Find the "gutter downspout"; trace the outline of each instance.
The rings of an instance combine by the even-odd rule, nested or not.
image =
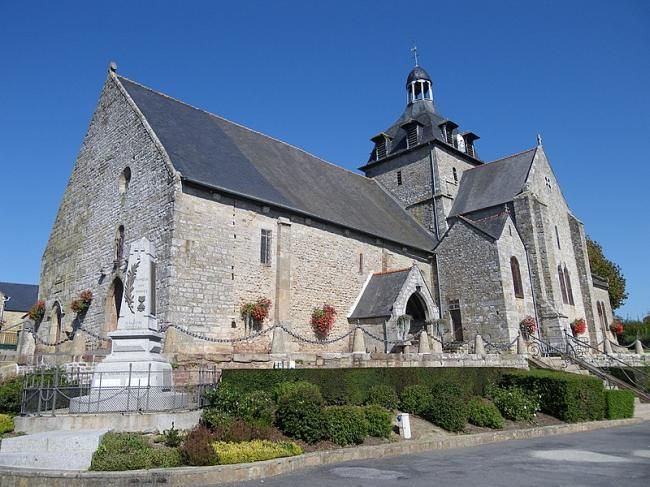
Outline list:
[[[429,150],[429,158],[431,179],[433,223],[434,227],[434,234],[436,238],[436,246],[440,240],[438,219],[437,212],[437,207],[435,198],[436,190],[436,183],[434,165],[433,147],[430,141],[428,144]],[[433,263],[435,267],[437,286],[437,295],[439,307],[439,319],[442,319],[442,301],[441,297],[442,293],[442,284],[440,279],[440,275],[437,258],[437,256],[434,252],[433,257]]]

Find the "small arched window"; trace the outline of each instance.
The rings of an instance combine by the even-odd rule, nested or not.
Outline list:
[[[453,176],[455,184],[456,183],[458,183],[458,175],[456,167],[452,168],[453,172]]]
[[[120,175],[119,180],[119,190],[120,194],[125,195],[128,190],[131,178],[131,169],[127,166]]]
[[[565,266],[564,270],[564,274],[566,286],[566,291],[569,305],[574,305],[574,300],[573,296],[571,283],[569,273],[567,268]]]
[[[563,271],[561,266],[558,266],[558,273],[561,291],[563,303],[568,305],[567,291]]]
[[[513,256],[510,261],[515,297],[519,298],[523,298],[524,296],[523,288],[519,264],[517,258]]]

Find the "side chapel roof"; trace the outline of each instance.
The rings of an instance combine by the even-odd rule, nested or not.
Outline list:
[[[430,251],[434,244],[434,237],[401,207],[399,203],[373,180],[334,165],[293,146],[179,101],[120,76],[116,77],[146,119],[184,180],[287,209],[416,249]]]
[[[39,285],[0,282],[0,291],[4,296],[10,298],[5,303],[5,311],[23,312],[27,312],[38,299]]]
[[[367,284],[359,301],[349,319],[351,320],[369,318],[389,317],[392,313],[392,307],[398,296],[412,268],[408,268],[395,271],[391,271],[373,274]]]
[[[537,147],[529,150],[467,170],[463,173],[457,195],[451,210],[449,217],[467,214],[479,210],[507,203],[513,200],[523,189],[536,153]]]

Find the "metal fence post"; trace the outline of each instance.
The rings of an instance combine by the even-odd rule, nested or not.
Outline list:
[[[132,367],[132,363],[129,363],[129,371],[127,389],[127,398],[126,411],[128,412],[130,409],[130,391],[131,387]]]
[[[148,411],[149,409],[150,390],[151,386],[151,363],[149,363],[148,366],[147,388],[147,393],[145,411]]]
[[[53,389],[52,412],[52,416],[55,416],[56,402],[57,397],[58,393],[58,387],[59,381],[58,383],[59,375],[59,367],[55,368],[55,373],[53,383]]]

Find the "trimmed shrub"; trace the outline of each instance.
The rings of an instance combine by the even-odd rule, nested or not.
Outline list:
[[[242,418],[250,422],[255,422],[256,424],[270,426],[273,424],[274,414],[274,404],[272,396],[269,392],[263,391],[253,391],[243,395],[237,409],[237,415]]]
[[[393,428],[392,416],[391,412],[377,405],[364,406],[364,412],[369,436],[384,438],[389,438]]]
[[[533,419],[539,409],[539,402],[535,396],[524,390],[517,387],[503,387],[493,386],[488,388],[487,394],[502,415],[506,418],[515,421],[529,421]]]
[[[322,407],[324,402],[319,389],[316,385],[307,382],[298,382],[282,386],[277,395],[277,402],[276,421],[278,426],[285,434],[305,441],[313,444],[323,438],[325,431]]]
[[[287,382],[305,381],[318,385],[325,401],[329,405],[362,405],[366,399],[371,386],[381,384],[389,385],[399,393],[408,386],[423,385],[429,390],[435,383],[450,382],[460,384],[466,395],[484,395],[486,384],[498,382],[503,372],[515,370],[513,369],[485,368],[463,368],[457,367],[441,368],[405,367],[403,368],[367,368],[329,369],[285,369],[275,370],[231,369],[223,371],[222,386],[227,383],[232,385],[243,392],[258,390],[273,392],[280,383]]]
[[[430,404],[424,414],[424,418],[450,432],[459,432],[463,430],[467,422],[468,412],[463,390],[459,385],[452,383],[441,383],[433,386],[431,390],[432,395]]]
[[[422,385],[412,385],[403,389],[400,395],[400,408],[405,412],[422,416],[429,407],[431,400],[431,393],[430,388]]]
[[[180,450],[185,464],[193,466],[208,466],[217,464],[217,456],[213,447],[214,436],[207,427],[203,425],[199,425],[192,430],[186,437],[182,445]]]
[[[391,410],[397,409],[399,404],[399,400],[394,388],[388,385],[383,384],[379,384],[370,387],[368,391],[368,397],[365,404],[372,405],[378,405],[386,409]]]
[[[182,456],[178,449],[165,447],[155,448],[141,435],[133,433],[109,433],[105,434],[98,448],[93,455],[90,470],[101,471],[114,471],[176,467],[182,465]]]
[[[200,422],[209,428],[214,431],[229,429],[234,421],[234,417],[224,412],[214,408],[207,408],[202,411]]]
[[[332,406],[324,409],[324,416],[327,434],[328,439],[341,446],[364,443],[363,442],[368,435],[368,424],[363,408],[356,406]]]
[[[15,424],[14,423],[14,419],[12,416],[5,414],[0,414],[0,435],[10,432],[14,431]]]
[[[226,382],[222,382],[217,388],[206,390],[205,397],[209,404],[209,407],[234,416],[238,415],[239,404],[243,394],[241,390],[231,383]]]
[[[302,449],[296,443],[290,442],[273,442],[266,440],[254,440],[250,441],[236,443],[228,442],[214,442],[212,446],[218,460],[218,464],[230,464],[245,463],[268,460],[276,458],[293,456],[302,454]]]
[[[527,372],[510,372],[503,374],[501,384],[505,386],[515,386],[526,391],[539,398],[541,412],[545,413],[567,422],[574,422],[604,419],[606,408],[603,383],[598,378],[562,372],[543,370],[532,370]]]
[[[0,413],[3,413],[16,415],[20,413],[21,409],[21,395],[23,384],[23,378],[19,377],[16,377],[0,383]]]
[[[500,429],[504,427],[505,421],[498,408],[492,403],[480,397],[473,397],[468,403],[468,422],[473,425],[495,429]]]
[[[607,419],[619,419],[632,418],[634,415],[634,406],[635,396],[631,391],[625,390],[606,390],[605,392],[606,408],[606,415]]]

